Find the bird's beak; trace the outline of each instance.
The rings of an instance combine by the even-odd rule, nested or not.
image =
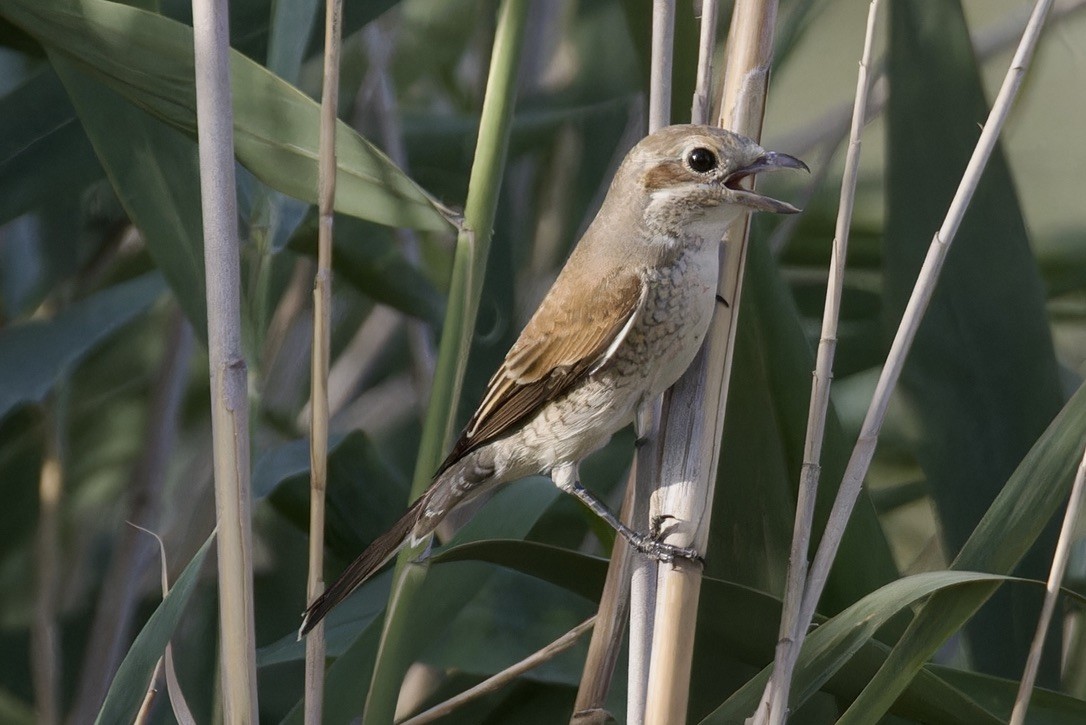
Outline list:
[[[766,152],[752,164],[733,173],[724,180],[724,186],[733,192],[734,201],[753,210],[787,214],[799,213],[801,210],[786,202],[776,200],[740,186],[742,180],[759,172],[786,169],[801,169],[809,172],[807,165],[795,157],[782,153]]]

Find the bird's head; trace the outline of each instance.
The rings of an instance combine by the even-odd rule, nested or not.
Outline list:
[[[750,139],[721,128],[693,125],[676,125],[664,128],[646,137],[630,151],[615,179],[634,185],[645,208],[645,221],[651,226],[665,229],[676,224],[707,223],[716,226],[728,223],[744,210],[791,214],[801,211],[789,203],[771,198],[743,186],[742,182],[760,172],[781,169],[809,169],[802,161],[790,155],[767,151]]]

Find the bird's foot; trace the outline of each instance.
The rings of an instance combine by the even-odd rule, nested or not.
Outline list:
[[[652,536],[638,533],[630,538],[630,543],[640,552],[660,562],[669,563],[679,559],[683,559],[704,565],[704,561],[699,552],[691,547],[681,547],[669,544],[658,540],[657,536],[659,532],[656,530]],[[658,525],[653,527],[658,530]]]

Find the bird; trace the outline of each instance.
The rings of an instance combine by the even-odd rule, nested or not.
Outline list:
[[[743,187],[740,183],[758,173],[782,169],[810,169],[800,160],[787,154],[766,151],[755,141],[725,129],[702,125],[673,125],[646,136],[630,150],[618,168],[600,208],[537,309],[491,379],[479,405],[434,476],[432,484],[388,531],[380,535],[304,612],[299,638],[308,633],[328,612],[389,561],[405,544],[417,545],[457,506],[502,484],[534,474],[548,474],[559,489],[578,498],[642,552],[661,561],[698,557],[694,550],[669,545],[626,526],[579,481],[577,464],[629,424],[684,373],[703,342],[718,298],[719,250],[728,224],[747,211],[795,214],[798,208]]]

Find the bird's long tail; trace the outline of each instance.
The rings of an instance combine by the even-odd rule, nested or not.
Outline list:
[[[374,540],[308,608],[303,616],[303,621],[299,630],[299,639],[305,636],[337,605],[348,596],[401,550],[425,508],[426,496],[424,495],[414,502],[405,514],[387,531]]]

